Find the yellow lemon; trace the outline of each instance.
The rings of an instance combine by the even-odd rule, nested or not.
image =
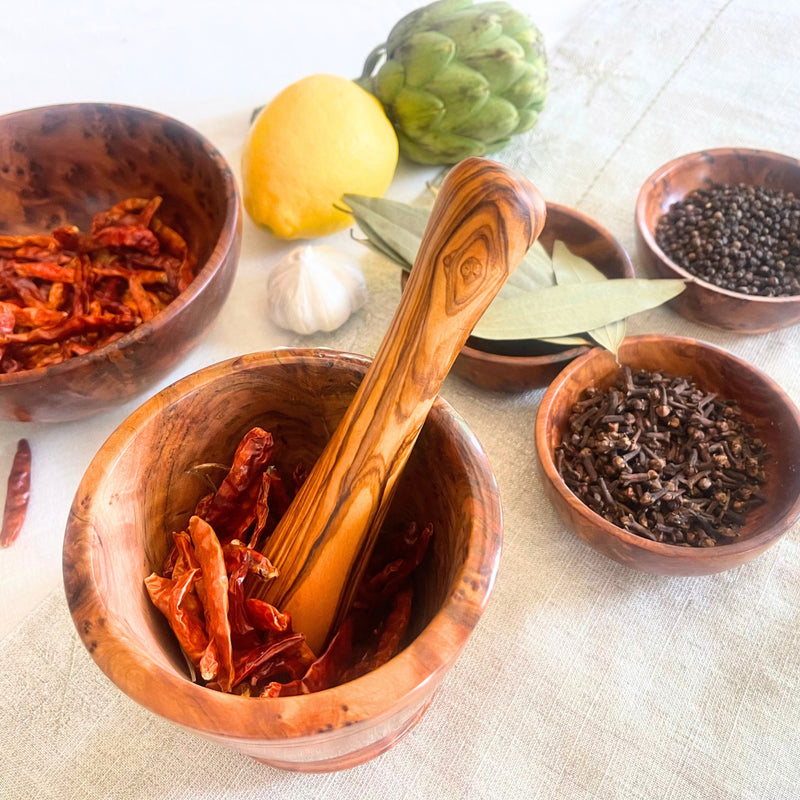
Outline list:
[[[391,182],[398,159],[398,141],[393,128],[377,99],[348,79],[317,73],[286,87],[256,116],[245,142],[242,163],[243,198],[246,210],[254,222],[282,238],[307,238],[327,235],[352,224],[352,216],[335,208],[344,192],[382,197]]]

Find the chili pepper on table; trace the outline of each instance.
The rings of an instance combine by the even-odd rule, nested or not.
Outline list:
[[[13,460],[8,480],[2,526],[0,530],[0,547],[8,547],[17,539],[21,531],[26,515],[30,496],[31,468],[32,456],[29,442],[24,438],[19,440]]]

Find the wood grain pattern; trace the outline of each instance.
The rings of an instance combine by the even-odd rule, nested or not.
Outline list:
[[[626,338],[619,352],[619,361],[632,367],[692,376],[701,387],[739,403],[743,419],[752,424],[755,434],[766,442],[771,458],[767,466],[768,481],[763,488],[768,502],[750,513],[739,540],[712,548],[687,548],[650,541],[621,529],[590,510],[569,489],[559,475],[554,462],[554,451],[566,431],[572,406],[587,386],[606,388],[621,371],[612,354],[597,348],[572,362],[551,385],[543,397],[536,419],[536,443],[538,456],[544,472],[546,490],[567,526],[596,550],[630,567],[651,573],[677,575],[702,575],[723,571],[747,562],[774,544],[800,517],[800,473],[797,468],[797,455],[800,451],[800,412],[785,392],[756,368],[721,349],[698,340],[663,336],[641,336]]]
[[[565,365],[588,350],[587,346],[563,348],[557,352],[539,353],[536,342],[489,342],[470,337],[455,362],[451,372],[473,384],[491,391],[518,392],[547,386]],[[555,239],[563,241],[575,254],[587,260],[609,278],[635,278],[633,265],[626,250],[610,231],[596,221],[576,209],[548,202],[546,206],[546,221],[539,239],[551,256]]]
[[[51,422],[82,418],[130,400],[166,375],[191,349],[216,316],[228,294],[235,272],[241,240],[241,211],[236,183],[223,156],[201,135],[178,121],[150,111],[118,105],[85,103],[31,109],[0,117],[0,234],[44,233],[69,222],[86,230],[93,214],[111,207],[115,202],[133,196],[164,196],[159,216],[182,233],[198,256],[198,274],[189,288],[150,322],[142,325],[106,347],[52,366],[0,376],[0,419]]]
[[[683,279],[687,281],[686,289],[669,303],[682,316],[707,326],[746,333],[762,333],[795,324],[800,321],[800,296],[770,298],[745,295],[717,287],[692,275],[667,257],[655,241],[655,231],[659,219],[671,206],[694,190],[716,183],[747,183],[800,194],[800,161],[788,156],[761,150],[738,148],[719,148],[683,155],[661,166],[643,184],[636,202],[637,250],[643,264],[658,277]]]
[[[375,756],[390,746],[419,719],[483,613],[496,576],[502,540],[502,521],[499,493],[487,457],[463,421],[445,401],[436,398],[400,480],[385,524],[432,521],[435,533],[416,582],[413,614],[406,648],[383,667],[348,684],[316,694],[289,698],[261,699],[225,695],[191,683],[171,631],[146,595],[142,579],[160,567],[170,545],[170,531],[184,528],[196,503],[208,488],[190,469],[201,462],[229,462],[242,435],[256,424],[272,432],[276,441],[275,464],[290,474],[299,459],[312,466],[347,409],[370,364],[367,358],[333,351],[281,349],[230,360],[195,373],[155,395],[128,417],[104,444],[86,471],[71,506],[64,543],[64,577],[68,602],[78,633],[97,664],[121,690],[154,712],[202,736],[273,765],[296,770],[322,771],[350,767]]]
[[[374,361],[350,408],[264,550],[281,575],[258,592],[264,599],[291,614],[295,629],[303,632],[314,652],[321,652],[332,629],[345,615],[393,493],[393,488],[440,386],[473,326],[542,229],[545,214],[544,202],[536,189],[522,177],[487,159],[465,159],[450,171],[439,192],[407,286]]]

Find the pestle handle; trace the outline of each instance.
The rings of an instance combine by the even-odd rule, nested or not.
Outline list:
[[[392,497],[394,486],[442,383],[475,324],[539,234],[545,221],[545,201],[527,179],[492,161],[470,157],[452,168],[438,194],[413,269],[384,339],[347,412],[264,549],[280,576],[260,589],[259,596],[292,615],[294,630],[304,633],[311,648],[319,654],[333,628],[347,610]]]

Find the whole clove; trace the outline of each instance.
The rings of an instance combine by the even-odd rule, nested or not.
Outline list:
[[[765,443],[754,435],[735,402],[702,390],[692,378],[623,367],[617,381],[604,392],[594,387],[587,389],[573,406],[565,434],[555,453],[557,470],[571,491],[596,513],[627,531],[651,540],[681,546],[711,547],[737,540],[749,512],[766,501],[761,488],[768,478],[764,469],[769,457]]]

